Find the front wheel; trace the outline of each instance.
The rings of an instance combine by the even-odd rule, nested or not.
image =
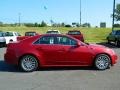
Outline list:
[[[119,48],[120,46],[120,41],[116,41],[116,44]]]
[[[110,67],[110,62],[111,60],[109,56],[105,54],[101,54],[97,56],[95,60],[94,65],[98,70],[104,70]]]
[[[24,55],[20,61],[20,66],[22,70],[26,72],[30,72],[35,71],[38,67],[38,61],[37,60],[34,56],[28,55],[25,56]]]

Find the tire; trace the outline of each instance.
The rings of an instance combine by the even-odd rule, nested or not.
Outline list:
[[[11,40],[10,38],[9,42],[13,42],[12,38]]]
[[[95,60],[94,65],[96,68],[96,69],[101,70],[105,70],[109,68],[110,68],[111,60],[109,56],[105,54],[101,54],[97,56]]]
[[[0,44],[0,49],[2,46],[2,44]]]
[[[107,43],[110,44],[111,44],[110,40],[109,39]]]
[[[116,44],[119,48],[120,46],[120,41],[116,41]]]
[[[22,70],[23,71],[27,72],[31,72],[35,71],[38,67],[38,62],[36,58],[34,56],[30,55],[25,55],[27,56],[23,56],[20,61],[20,67]]]
[[[107,36],[107,43],[110,44],[110,41]]]

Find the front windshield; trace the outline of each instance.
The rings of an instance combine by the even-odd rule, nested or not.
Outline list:
[[[37,34],[34,32],[28,32],[24,35],[27,36],[35,36]]]

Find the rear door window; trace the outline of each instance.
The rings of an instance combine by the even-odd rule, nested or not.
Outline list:
[[[55,42],[55,41],[54,37],[50,36],[45,36],[43,37],[42,37],[35,42],[34,44],[54,44]]]

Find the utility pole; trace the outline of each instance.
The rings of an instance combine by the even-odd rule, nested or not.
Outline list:
[[[114,30],[114,26],[115,16],[115,0],[113,0],[113,14],[112,27],[112,32]]]
[[[81,26],[81,0],[80,1],[80,28]]]
[[[19,23],[18,23],[20,27],[21,25],[21,13],[18,14],[18,19]]]

